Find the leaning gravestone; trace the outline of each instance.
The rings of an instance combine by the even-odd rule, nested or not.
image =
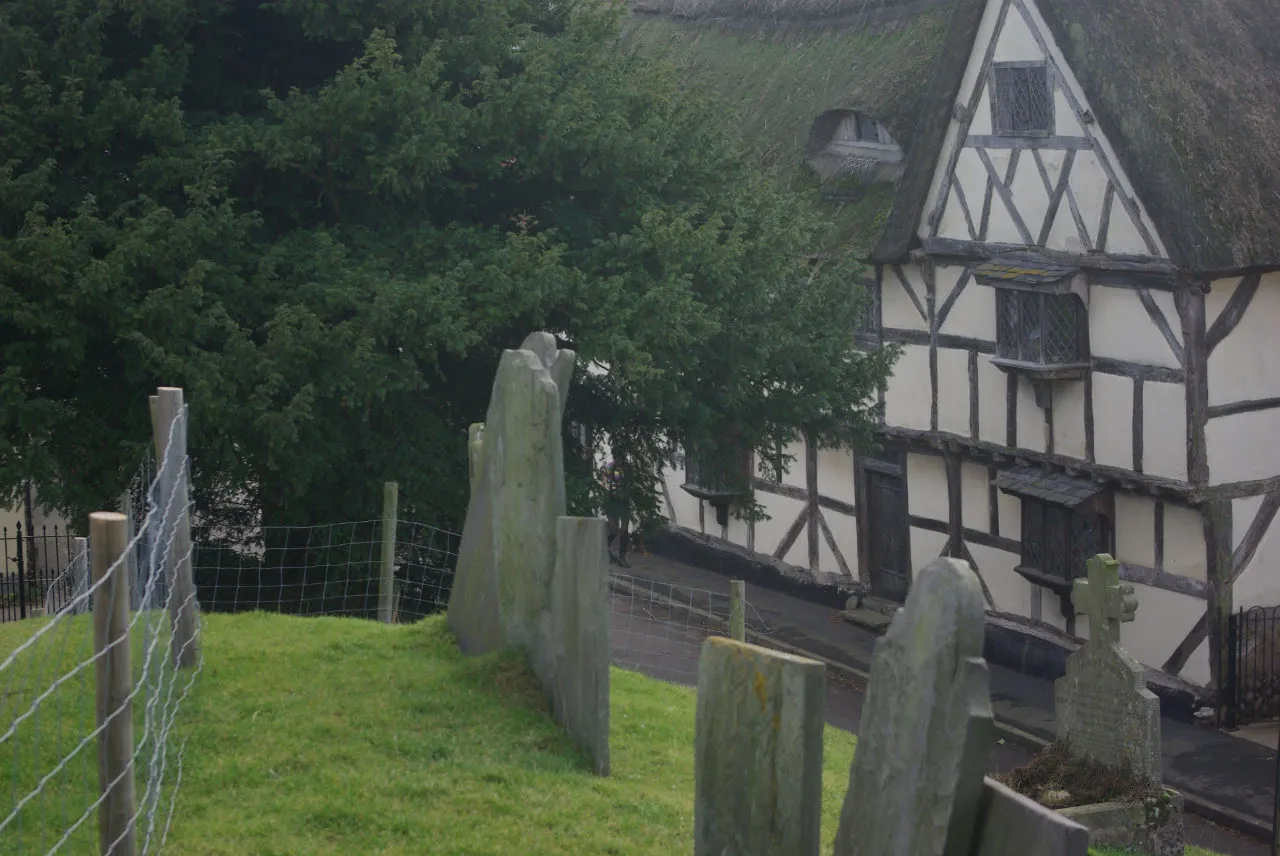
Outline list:
[[[974,834],[987,756],[995,741],[986,664],[982,657],[984,634],[984,605],[980,581],[965,562],[939,557],[917,573],[908,599],[876,646],[854,760],[835,844],[835,856],[966,856]]]
[[[609,650],[607,595],[606,527],[604,519],[564,518],[566,504],[561,423],[576,358],[573,351],[559,349],[550,333],[534,333],[516,350],[505,350],[496,375],[485,423],[472,425],[467,439],[472,491],[446,617],[464,653],[479,654],[506,648],[523,648],[532,667],[550,698],[553,712],[577,745],[587,752],[597,773],[608,774],[608,680]]]
[[[1137,605],[1132,586],[1119,583],[1118,562],[1105,553],[1088,560],[1088,580],[1075,580],[1072,599],[1077,613],[1089,616],[1089,641],[1067,659],[1066,674],[1054,684],[1059,737],[1075,753],[1112,766],[1125,759],[1135,774],[1161,782],[1160,706],[1158,698],[1146,687],[1144,667],[1119,645],[1120,623],[1134,620]]]
[[[695,856],[817,856],[819,850],[822,791],[822,761],[825,695],[825,669],[822,663],[723,638],[710,638],[704,643],[698,669],[695,745]]]

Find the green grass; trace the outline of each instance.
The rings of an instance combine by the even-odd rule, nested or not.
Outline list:
[[[353,619],[300,618],[253,613],[207,616],[204,638],[206,666],[180,717],[178,738],[187,740],[182,784],[166,852],[173,854],[675,854],[692,852],[694,692],[619,669],[612,672],[611,746],[614,775],[598,779],[547,715],[539,692],[521,662],[508,655],[469,659],[459,656],[441,618],[395,628]],[[0,853],[41,852],[89,802],[96,785],[96,749],[93,745],[29,807],[17,835],[0,834]],[[92,695],[69,685],[42,719],[39,748],[29,739],[0,749],[0,816],[8,811],[12,775],[33,777],[76,742],[92,713]],[[59,663],[75,663],[88,649],[88,623],[78,618],[45,647],[43,667],[13,689],[0,680],[0,723],[28,705],[32,688],[47,686]],[[854,748],[852,735],[828,727],[824,755],[823,850],[829,854]],[[38,624],[0,625],[0,653],[10,651]],[[93,852],[95,818],[90,818],[63,852]]]

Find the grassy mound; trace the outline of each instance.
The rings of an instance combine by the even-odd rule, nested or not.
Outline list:
[[[1137,776],[1126,766],[1113,767],[1091,759],[1072,755],[1064,743],[1056,742],[1046,747],[1026,765],[996,778],[1014,790],[1052,808],[1059,809],[1116,801],[1135,802],[1160,795],[1161,789],[1158,783]]]
[[[614,775],[598,779],[548,716],[541,694],[523,664],[511,655],[463,659],[439,616],[414,625],[388,627],[371,622],[254,613],[206,617],[204,670],[180,717],[177,740],[187,740],[179,794],[166,854],[531,854],[692,854],[694,691],[616,669],[612,673],[611,747]],[[824,752],[823,853],[830,853],[854,747],[853,736],[828,727]],[[45,826],[47,835],[67,828],[62,812],[37,812],[23,822],[26,834]],[[0,626],[0,657],[33,631],[33,622]],[[0,771],[26,765],[30,747],[0,744]],[[97,780],[92,765],[84,773],[84,792],[64,804],[88,806]],[[65,852],[94,852],[94,820],[81,827],[88,849],[73,846]],[[9,850],[0,834],[0,852],[44,852],[44,848]],[[92,692],[84,699],[86,715],[92,716]],[[70,731],[56,739],[74,743]],[[58,674],[48,662],[45,677]]]

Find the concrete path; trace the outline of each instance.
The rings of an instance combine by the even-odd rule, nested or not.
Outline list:
[[[1271,849],[1256,838],[1270,833],[1275,753],[1257,744],[1164,718],[1163,723],[1165,782],[1203,805],[1204,813],[1235,828],[1229,829],[1188,813],[1189,842],[1228,856],[1269,856]],[[687,610],[669,608],[669,600],[686,603],[694,610],[727,617],[728,578],[715,572],[652,555],[629,556],[630,568],[610,570],[634,578],[626,591],[614,591],[612,620],[614,660],[619,664],[674,683],[694,685],[700,644],[717,624],[700,619]],[[856,733],[865,689],[865,677],[877,635],[846,622],[840,614],[825,607],[768,589],[747,585],[748,630],[767,631],[769,639],[848,667],[854,673],[829,667],[828,723]],[[1024,764],[1054,733],[1052,684],[997,666],[991,666],[992,703],[998,720],[1005,726],[1003,742],[991,756],[991,771],[1000,773]],[[1254,838],[1238,833],[1240,829],[1253,833]]]

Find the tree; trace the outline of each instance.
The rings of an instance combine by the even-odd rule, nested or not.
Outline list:
[[[13,494],[30,479],[50,503],[79,516],[112,500],[148,443],[144,394],[158,384],[184,385],[192,408],[191,445],[199,508],[216,520],[257,512],[269,524],[360,519],[371,514],[382,479],[400,480],[407,513],[437,525],[458,527],[466,498],[465,425],[482,419],[497,358],[535,328],[553,330],[598,372],[578,371],[568,417],[592,441],[571,457],[575,508],[598,507],[603,495],[585,456],[604,441],[623,464],[627,515],[647,520],[657,509],[655,474],[677,444],[718,448],[730,426],[738,444],[771,450],[805,428],[829,444],[865,438],[875,390],[887,374],[893,353],[858,354],[850,338],[857,319],[848,259],[817,268],[801,261],[822,227],[810,204],[749,165],[717,110],[683,88],[673,67],[623,49],[624,9],[602,2],[556,3],[549,0],[10,0],[0,7],[0,262],[0,490]]]

